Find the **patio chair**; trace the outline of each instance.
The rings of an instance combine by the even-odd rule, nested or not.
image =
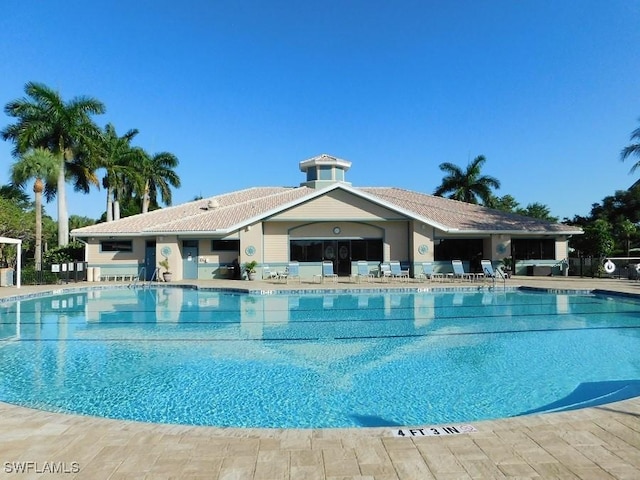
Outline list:
[[[282,274],[280,274],[280,278],[284,278],[288,284],[290,279],[297,280],[300,284],[301,280],[299,270],[299,262],[293,261],[288,264],[286,271]]]
[[[476,275],[472,273],[465,272],[463,265],[461,260],[452,260],[453,275],[454,279],[457,279],[473,281],[475,279]]]
[[[441,273],[435,273],[433,270],[433,262],[422,262],[422,273],[419,274],[418,277],[421,280],[430,280],[438,279],[442,280],[445,276]]]
[[[494,270],[492,264],[491,260],[481,260],[481,263],[485,278],[498,279],[505,279],[506,277],[505,273],[499,268]]]
[[[338,275],[334,273],[333,266],[333,262],[331,261],[323,261],[322,268],[322,281],[324,282],[325,279],[329,279],[335,283],[338,279]]]
[[[397,278],[401,280],[403,279],[406,281],[410,280],[409,279],[409,270],[403,270],[402,271],[401,266],[399,261],[391,261],[389,265],[390,265],[391,273],[392,278]]]
[[[390,265],[389,263],[381,263],[379,266],[379,270],[378,275],[382,282],[383,281],[393,278],[392,277]]]
[[[277,271],[271,271],[269,265],[263,265],[262,270],[262,278],[265,280],[278,279],[279,275]]]
[[[371,282],[373,278],[373,274],[370,272],[368,262],[364,261],[357,261],[357,268],[356,281],[359,282],[364,278],[367,282]]]

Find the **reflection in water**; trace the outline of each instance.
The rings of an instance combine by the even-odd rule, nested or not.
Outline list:
[[[250,295],[165,287],[160,288],[99,290],[0,304],[0,399],[20,404],[121,418],[196,424],[262,426],[349,426],[369,423],[400,424],[438,423],[513,415],[551,403],[568,394],[580,383],[639,378],[639,304],[633,301],[618,302],[592,295],[545,295],[534,293],[488,291],[433,293],[370,292],[359,294],[334,294]]]

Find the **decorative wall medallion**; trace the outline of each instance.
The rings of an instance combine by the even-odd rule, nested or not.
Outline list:
[[[341,231],[340,227],[337,227],[337,226],[333,228],[333,233],[337,235],[341,233]]]
[[[250,245],[251,246],[246,247],[245,252],[248,256],[253,256],[256,252],[256,250],[254,246]]]
[[[171,248],[168,246],[163,246],[161,250],[161,254],[166,257],[169,257],[171,254]]]
[[[418,248],[418,253],[422,255],[426,254],[428,251],[429,250],[428,245],[424,244],[421,244]]]
[[[496,248],[496,252],[501,255],[506,253],[507,249],[507,248],[506,244],[502,243],[499,243]]]

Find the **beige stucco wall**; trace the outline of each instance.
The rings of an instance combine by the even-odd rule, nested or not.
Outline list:
[[[368,220],[385,219],[389,220],[396,219],[403,219],[402,215],[345,191],[339,190],[334,190],[324,195],[290,209],[275,216],[272,220],[310,220],[314,219],[335,220]]]

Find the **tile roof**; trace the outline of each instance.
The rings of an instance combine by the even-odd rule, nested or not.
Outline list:
[[[371,187],[357,188],[340,184],[335,184],[330,187],[318,190],[307,187],[255,187],[182,204],[124,218],[116,221],[101,223],[73,230],[72,235],[80,237],[92,236],[121,235],[175,234],[193,232],[226,234],[334,189],[340,188],[405,214],[410,217],[450,232],[490,232],[504,231],[513,232],[580,233],[578,228],[491,209],[484,207],[398,188],[386,187]]]

